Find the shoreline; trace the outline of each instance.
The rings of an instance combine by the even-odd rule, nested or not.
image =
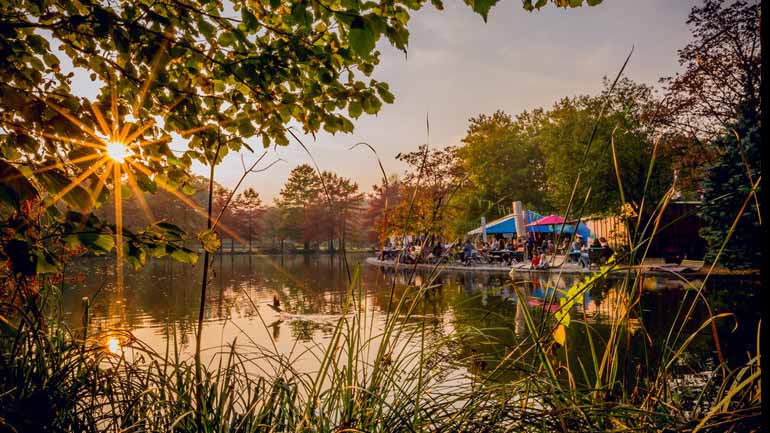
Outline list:
[[[468,272],[491,273],[509,273],[512,269],[518,272],[525,272],[539,274],[545,274],[558,273],[572,275],[586,275],[595,272],[598,268],[585,269],[574,263],[563,263],[546,269],[530,269],[528,262],[516,263],[512,266],[495,264],[472,265],[468,266],[461,264],[443,264],[439,265],[433,264],[397,264],[391,260],[384,261],[372,256],[364,260],[369,265],[392,269],[408,270],[415,268],[419,270],[429,270],[438,269],[438,272]],[[673,277],[677,275],[699,278],[705,277],[707,272],[702,271],[702,262],[698,265],[651,264],[634,266],[634,270],[641,268],[641,276]],[[713,276],[742,279],[759,278],[759,272],[749,273],[720,272],[716,270],[710,274]],[[612,274],[627,272],[629,268],[623,268],[612,272]]]

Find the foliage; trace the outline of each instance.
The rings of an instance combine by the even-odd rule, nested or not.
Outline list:
[[[570,199],[581,163],[584,171],[575,196],[582,202],[589,188],[591,192],[584,214],[612,212],[623,204],[617,182],[616,171],[623,174],[623,192],[626,202],[640,204],[645,190],[646,174],[654,152],[653,136],[644,119],[650,112],[652,101],[651,89],[623,78],[606,102],[604,95],[565,98],[555,104],[553,108],[544,114],[538,130],[537,139],[545,156],[545,164],[549,195],[553,208],[564,209]],[[672,173],[667,158],[660,158],[656,163],[651,181],[646,192],[649,201],[656,202],[670,186]],[[615,165],[611,147],[615,148],[618,170]]]
[[[349,224],[356,219],[363,195],[358,192],[358,185],[350,180],[331,172],[325,171],[319,174],[310,165],[302,164],[293,169],[277,200],[277,204],[282,211],[284,219],[285,237],[304,241],[306,251],[312,242],[328,241],[329,249],[334,250],[334,241],[338,238],[340,247],[344,247],[344,241],[350,228]]]
[[[723,134],[725,128],[737,120],[743,103],[758,109],[760,102],[760,68],[761,56],[759,22],[760,2],[755,0],[726,2],[715,0],[705,0],[702,5],[693,7],[687,22],[691,27],[693,40],[679,51],[679,63],[684,69],[683,73],[662,80],[668,90],[660,119],[673,128],[694,137],[704,140]]]
[[[464,232],[478,226],[480,217],[485,215],[489,221],[507,215],[511,210],[511,203],[515,200],[521,200],[528,209],[548,210],[546,183],[545,158],[535,139],[538,123],[543,114],[541,109],[531,112],[524,112],[515,118],[501,111],[488,115],[482,114],[471,119],[463,144],[457,151],[459,163],[468,176],[468,182],[456,201],[464,203]]]
[[[733,269],[760,269],[762,261],[762,230],[757,198],[762,188],[753,191],[754,183],[758,181],[761,174],[760,158],[761,128],[759,113],[746,107],[738,121],[722,136],[715,139],[711,144],[720,154],[718,161],[710,167],[704,186],[704,200],[708,204],[702,212],[705,227],[700,231],[708,245],[706,260],[711,263],[719,257],[718,264]],[[732,227],[738,210],[742,210],[735,227]],[[721,252],[723,240],[730,239]],[[748,206],[743,211],[743,204],[748,199]]]
[[[399,185],[399,200],[391,205],[393,209],[387,234],[400,237],[405,235],[428,234],[444,237],[453,236],[450,222],[455,216],[456,208],[453,203],[453,198],[462,187],[467,177],[458,163],[455,147],[448,147],[441,149],[429,149],[427,145],[421,145],[417,151],[406,153],[399,153],[396,158],[406,163],[408,168]]]

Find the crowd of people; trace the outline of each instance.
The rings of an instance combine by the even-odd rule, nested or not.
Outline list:
[[[452,242],[447,242],[437,237],[424,238],[420,237],[406,238],[396,246],[389,239],[379,255],[379,260],[392,260],[407,264],[423,263],[434,264],[456,261],[468,266],[475,264],[499,263],[510,265],[514,262],[529,261],[530,269],[548,269],[551,265],[551,260],[557,254],[566,256],[568,261],[579,264],[582,268],[588,268],[593,263],[603,263],[614,253],[604,237],[595,238],[589,247],[581,236],[577,236],[570,245],[568,237],[564,237],[558,245],[550,238],[538,240],[531,232],[528,237],[514,237],[509,239],[496,237],[486,242],[479,240],[474,242],[469,238],[463,242],[458,239]]]

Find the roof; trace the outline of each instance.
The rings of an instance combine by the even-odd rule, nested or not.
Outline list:
[[[508,234],[517,233],[514,214],[510,214],[492,221],[486,224],[486,234]],[[531,211],[524,211],[525,215],[525,221],[528,223],[542,218],[544,216]],[[549,232],[553,231],[552,228],[545,226],[531,226],[524,229],[528,232]],[[478,235],[482,234],[482,227],[478,227],[466,233],[469,235]]]

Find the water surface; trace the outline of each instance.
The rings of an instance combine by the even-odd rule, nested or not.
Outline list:
[[[506,273],[447,272],[434,277],[426,272],[393,271],[366,265],[361,255],[348,255],[348,268],[340,255],[215,256],[214,271],[207,295],[202,345],[214,354],[221,346],[233,343],[270,348],[290,357],[294,368],[311,373],[319,365],[316,355],[326,346],[340,316],[346,312],[351,277],[360,263],[360,286],[356,286],[354,299],[366,312],[373,334],[382,329],[390,305],[414,298],[418,286],[430,283],[430,288],[410,318],[399,318],[403,326],[422,327],[425,337],[434,341],[452,333],[464,335],[454,341],[446,361],[457,361],[458,367],[473,377],[489,372],[499,360],[528,336],[522,309],[526,307],[536,320],[547,316],[556,307],[546,304],[551,297],[562,297],[560,290],[576,283],[578,276],[519,274],[515,276],[518,295]],[[140,272],[127,272],[123,292],[114,285],[114,261],[102,258],[87,258],[69,266],[63,290],[62,315],[72,327],[82,326],[83,298],[88,298],[91,331],[125,329],[161,353],[173,342],[188,357],[194,348],[202,269],[163,260],[150,261]],[[618,306],[619,297],[633,296],[634,291],[622,290],[622,276],[603,280],[585,294],[567,332],[569,362],[592,363],[584,320],[591,325],[597,342],[610,336],[611,318],[629,316],[623,325],[629,330],[628,351],[623,360],[630,370],[652,366],[670,341],[672,324],[682,327],[682,338],[696,329],[709,315],[704,303],[695,304],[689,321],[673,321],[689,309],[695,292],[681,289],[685,284],[678,279],[646,278],[633,288],[642,290],[639,308],[628,312]],[[716,327],[724,359],[733,366],[745,362],[754,345],[759,312],[756,282],[740,280],[710,280],[705,294],[714,313],[733,312],[736,317],[719,320]],[[719,359],[710,326],[691,343],[681,366],[682,374],[695,374],[713,369]],[[508,381],[517,375],[516,370],[496,372],[494,380]],[[120,350],[118,341],[105,342],[109,350]],[[270,307],[276,297],[280,302],[281,313]],[[518,302],[519,294],[527,303]]]

